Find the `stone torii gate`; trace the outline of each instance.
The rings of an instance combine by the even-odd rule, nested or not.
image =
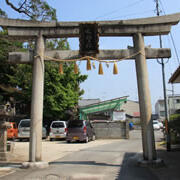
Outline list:
[[[31,133],[29,153],[29,162],[37,162],[42,160],[42,147],[41,143],[42,129],[43,101],[44,75],[44,61],[46,56],[53,57],[58,54],[60,58],[64,60],[71,59],[76,59],[81,57],[78,51],[49,51],[45,52],[45,39],[49,38],[80,37],[80,24],[93,23],[98,24],[98,30],[99,36],[128,36],[133,38],[134,47],[129,49],[117,50],[100,50],[96,57],[100,60],[122,59],[128,56],[134,56],[130,58],[135,60],[140,108],[140,112],[142,131],[143,157],[145,161],[152,162],[157,159],[156,154],[153,129],[151,119],[151,102],[148,78],[146,59],[168,58],[171,56],[170,49],[160,48],[162,49],[145,48],[144,41],[144,36],[151,36],[164,35],[169,33],[172,25],[176,25],[180,19],[180,13],[170,15],[141,19],[127,20],[107,21],[85,22],[43,22],[20,20],[8,19],[0,18],[0,26],[8,28],[8,37],[12,38],[25,40],[32,39],[36,41],[36,45],[35,54],[14,52],[9,54],[9,61],[13,63],[33,63],[33,84],[32,91],[31,114]],[[132,55],[138,52],[142,52],[136,55]]]

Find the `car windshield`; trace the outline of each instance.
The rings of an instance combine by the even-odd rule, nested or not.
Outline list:
[[[74,121],[69,121],[68,126],[70,128],[74,128],[75,127],[76,128],[84,126],[83,125],[83,121],[79,120],[72,120]]]
[[[30,127],[30,120],[23,120],[25,121],[21,121],[20,126],[21,127]]]
[[[63,128],[64,127],[64,123],[62,122],[55,122],[52,124],[52,128]]]
[[[158,122],[156,121],[154,121],[153,124],[158,124]]]

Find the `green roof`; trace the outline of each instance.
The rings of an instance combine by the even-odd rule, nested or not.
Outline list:
[[[125,103],[127,101],[127,97],[129,96],[126,96],[118,98],[105,101],[102,101],[98,103],[96,103],[89,105],[81,107],[80,107],[79,111],[80,109],[80,119],[82,116],[86,116],[86,115],[98,112],[101,112],[111,110],[120,110],[121,105]]]

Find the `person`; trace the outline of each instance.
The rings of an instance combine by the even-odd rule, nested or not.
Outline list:
[[[129,129],[131,130],[135,129],[133,127],[133,122],[129,122]]]

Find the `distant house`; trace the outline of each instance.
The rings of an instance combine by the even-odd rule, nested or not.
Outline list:
[[[169,81],[169,83],[180,83],[180,66],[179,66],[170,78]]]
[[[168,94],[167,99],[168,113],[171,114],[176,113],[174,112],[180,109],[180,95],[169,95]],[[155,110],[156,114],[160,115],[158,116],[164,118],[165,116],[165,109],[164,100],[162,99],[160,99],[156,102],[155,106]]]
[[[127,100],[126,104],[124,104],[122,105],[122,109],[125,111],[126,115],[126,117],[130,119],[134,122],[140,122],[140,115],[139,102],[130,100]]]
[[[159,99],[159,101],[158,99],[155,105],[155,113],[159,115],[160,118],[164,118],[165,116],[165,109],[164,100],[163,99]]]

